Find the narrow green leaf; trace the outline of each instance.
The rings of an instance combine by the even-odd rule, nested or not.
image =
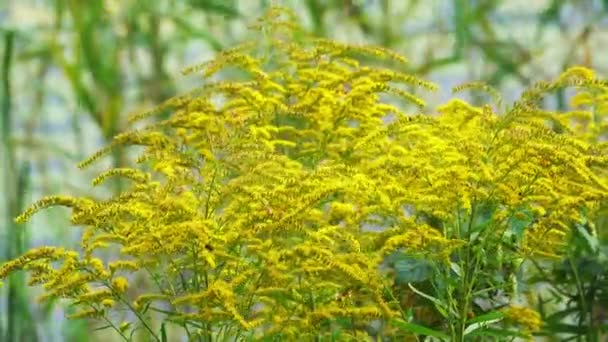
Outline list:
[[[550,324],[551,332],[556,333],[570,333],[580,335],[585,333],[586,332],[586,328],[573,324]]]
[[[391,322],[397,327],[404,330],[418,335],[422,335],[429,336],[448,341],[449,336],[441,331],[437,331],[427,327],[418,324],[402,321],[403,320],[396,319]]]
[[[414,292],[419,295],[431,301],[432,302],[437,304],[441,306],[445,306],[444,305],[440,300],[421,291],[417,289],[410,283],[408,283],[408,287]]]
[[[520,332],[512,330],[505,329],[487,328],[488,329],[479,330],[472,332],[467,336],[478,336],[493,337],[499,340],[503,340],[499,338],[510,337],[518,337],[525,338],[529,337]]]
[[[241,14],[236,7],[231,5],[227,4],[225,0],[190,0],[189,2],[191,6],[202,10],[209,13],[218,14],[223,15],[230,18],[239,17],[241,16]]]
[[[141,329],[141,327],[137,327],[133,329],[132,330],[130,334],[129,339],[131,341],[132,341],[134,337],[136,331]]]
[[[589,250],[593,253],[597,253],[599,250],[599,243],[598,239],[594,236],[591,235],[584,226],[580,225],[576,225],[577,230],[580,235],[585,241]]]
[[[450,267],[459,278],[463,277],[462,276],[462,274],[460,266],[456,263],[454,262],[450,262]]]
[[[467,321],[468,324],[470,324],[489,321],[498,319],[502,319],[504,318],[504,314],[502,312],[498,311],[493,311],[486,314],[478,316]]]
[[[102,326],[94,329],[91,331],[99,331],[107,329],[112,327],[112,325],[104,325],[106,326]]]
[[[146,314],[150,307],[151,303],[152,302],[147,302],[142,311],[141,310],[141,314]]]
[[[553,322],[557,323],[561,321],[567,317],[580,311],[581,310],[577,307],[574,307],[567,309],[556,312],[546,317],[545,321],[548,322]]]
[[[410,283],[408,283],[409,288],[414,292],[419,295],[429,300],[434,304],[436,308],[443,316],[447,318],[448,317],[447,306],[438,299],[427,294],[417,289]],[[457,316],[457,314],[453,312],[452,314],[456,316]]]
[[[504,317],[503,313],[499,311],[494,311],[489,313],[476,317],[472,319],[467,322],[469,325],[465,328],[464,335],[472,334],[471,333],[480,329],[484,329],[488,328],[492,324],[501,321]]]
[[[166,331],[165,327],[165,323],[164,321],[161,325],[161,341],[163,342],[167,342],[168,340]]]

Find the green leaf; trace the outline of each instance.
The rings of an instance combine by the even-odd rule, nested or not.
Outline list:
[[[141,327],[137,327],[133,329],[132,329],[131,333],[129,337],[129,340],[132,341],[134,337],[136,331],[141,329]]]
[[[445,340],[447,341],[450,337],[448,335],[440,331],[434,330],[430,328],[417,324],[409,322],[404,321],[399,319],[392,320],[393,325],[401,329],[418,335],[422,335],[429,336]]]
[[[460,267],[457,263],[453,262],[450,262],[450,267],[453,272],[459,277],[457,278],[462,278],[462,272]]]
[[[504,318],[504,314],[502,312],[498,311],[493,311],[479,316],[478,316],[467,321],[468,324],[491,321],[491,320],[502,319]]]
[[[488,329],[478,330],[469,334],[469,336],[480,336],[493,337],[499,340],[504,340],[499,338],[510,337],[516,337],[527,338],[528,336],[518,331],[506,329],[486,328]]]
[[[520,241],[523,237],[524,232],[526,228],[530,226],[534,220],[534,216],[529,209],[523,209],[514,214],[509,221],[510,232],[515,235],[517,239],[516,241]]]
[[[144,314],[146,314],[150,307],[151,303],[152,302],[147,302],[141,312],[142,316]]]
[[[112,325],[108,324],[109,325],[102,326],[94,329],[91,331],[99,331],[104,330],[110,328],[112,328]]]
[[[189,2],[191,6],[202,10],[206,12],[223,15],[230,18],[240,17],[241,13],[237,9],[237,8],[226,3],[226,0],[190,0]]]
[[[464,335],[472,334],[471,333],[480,329],[486,329],[490,325],[497,322],[501,321],[504,317],[503,313],[498,311],[495,311],[476,317],[468,321],[469,325],[465,328]]]
[[[161,325],[161,341],[163,342],[167,342],[168,340],[166,331],[165,327],[165,323],[164,321]]]
[[[428,261],[403,254],[401,254],[394,263],[394,267],[396,272],[395,281],[400,284],[407,283],[413,283],[422,282],[429,279],[432,275],[433,270],[432,267]]]
[[[567,317],[576,313],[580,311],[581,310],[577,307],[572,307],[574,308],[571,308],[559,311],[552,314],[547,317],[546,317],[545,321],[548,322],[553,322],[557,323],[561,321]]]
[[[595,254],[599,252],[599,243],[598,239],[594,236],[591,235],[584,226],[578,224],[576,225],[577,231],[580,235],[585,241],[587,245],[586,247],[593,253]]]
[[[578,335],[584,334],[586,332],[586,328],[573,324],[563,324],[560,323],[556,324],[552,324],[549,326],[551,330],[552,333],[570,333]]]
[[[436,309],[445,317],[447,318],[448,316],[447,310],[447,306],[438,299],[422,292],[409,283],[408,282],[408,287],[414,292],[419,295],[429,300],[434,304]],[[456,316],[458,316],[455,312],[451,313]]]

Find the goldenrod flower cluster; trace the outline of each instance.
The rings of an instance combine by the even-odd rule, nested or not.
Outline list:
[[[514,216],[531,213],[533,220],[518,239],[517,256],[556,256],[561,250],[571,225],[608,196],[606,176],[606,123],[594,116],[606,106],[607,85],[582,68],[572,69],[553,82],[537,84],[510,108],[475,106],[455,98],[427,116],[419,90],[434,91],[436,85],[404,72],[405,58],[380,47],[354,46],[308,36],[287,11],[275,8],[256,25],[263,33],[257,44],[244,44],[223,52],[211,61],[186,70],[203,76],[203,86],[169,101],[150,112],[134,114],[130,119],[144,124],[120,135],[108,146],[81,164],[84,168],[120,146],[140,146],[139,167],[111,169],[92,181],[96,187],[111,177],[127,178],[131,186],[120,194],[106,199],[51,197],[39,201],[16,220],[24,222],[37,211],[55,204],[73,208],[72,224],[83,227],[81,253],[48,247],[36,249],[0,267],[0,278],[20,268],[32,272],[31,284],[43,284],[48,297],[68,298],[84,311],[76,317],[102,317],[110,310],[133,310],[139,320],[132,325],[116,323],[121,334],[139,324],[154,336],[150,312],[181,326],[190,337],[198,334],[281,338],[287,341],[331,336],[337,318],[361,323],[342,333],[355,339],[365,333],[365,323],[378,319],[389,321],[404,309],[386,293],[393,282],[380,267],[386,255],[398,250],[441,263],[448,262],[455,251],[488,240],[500,245]],[[591,107],[568,113],[541,110],[542,94],[566,86],[577,87],[576,105]],[[137,272],[154,285],[147,289],[129,286],[129,277]],[[103,262],[95,256],[107,249],[120,251],[111,261]],[[483,225],[478,219],[482,210],[491,218]],[[155,113],[172,113],[167,119],[156,119]],[[347,291],[349,300],[337,299]],[[462,88],[481,88],[474,84]]]
[[[531,334],[540,330],[542,324],[541,317],[539,313],[527,307],[521,306],[512,305],[502,310],[505,316],[505,319],[510,322],[518,325],[524,329],[525,334],[531,335]]]

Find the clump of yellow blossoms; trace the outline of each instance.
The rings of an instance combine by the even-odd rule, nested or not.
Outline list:
[[[526,307],[513,305],[503,310],[505,315],[505,319],[509,322],[516,324],[520,326],[524,329],[524,333],[530,335],[540,329],[542,323],[540,314],[532,309]]]
[[[37,248],[0,267],[0,279],[19,268],[31,272],[30,284],[43,284],[46,298],[67,298],[82,310],[75,317],[101,317],[127,340],[135,327],[159,341],[166,335],[165,323],[181,327],[190,338],[203,340],[272,338],[301,341],[330,338],[347,321],[350,328],[341,330],[341,340],[361,340],[374,320],[386,321],[385,338],[406,336],[387,327],[391,321],[404,319],[404,311],[392,290],[393,281],[380,266],[388,254],[399,252],[420,256],[444,266],[453,263],[471,266],[460,294],[470,294],[477,288],[469,273],[483,269],[486,257],[474,251],[488,245],[487,256],[508,241],[518,247],[503,258],[556,256],[572,224],[607,197],[605,143],[577,130],[569,119],[587,116],[581,112],[559,113],[539,109],[543,93],[569,85],[591,90],[606,90],[606,83],[595,79],[587,69],[574,68],[552,83],[541,83],[523,94],[522,99],[500,116],[488,105],[477,107],[456,99],[438,108],[437,115],[423,115],[424,101],[415,94],[416,89],[435,90],[435,85],[404,72],[407,63],[400,55],[379,47],[355,46],[307,36],[289,12],[274,7],[253,29],[262,31],[262,39],[224,51],[213,60],[186,70],[202,74],[204,85],[187,94],[169,100],[154,111],[131,116],[141,127],[118,135],[110,145],[81,164],[84,168],[117,147],[143,146],[137,168],[110,169],[92,181],[97,186],[112,177],[125,177],[132,185],[120,194],[106,199],[55,196],[42,199],[16,219],[22,223],[40,209],[56,205],[71,207],[73,225],[84,227],[80,252],[51,247]],[[445,319],[465,322],[471,303],[446,309]],[[136,315],[132,326],[108,314],[126,309]],[[530,218],[525,230],[513,233],[509,226],[514,218]],[[149,281],[146,290],[128,285],[135,273]],[[111,259],[102,261],[100,251],[117,251]],[[167,119],[155,119],[155,113],[172,113]]]

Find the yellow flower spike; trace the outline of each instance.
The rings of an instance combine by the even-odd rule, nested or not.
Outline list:
[[[129,285],[129,284],[128,280],[124,277],[119,276],[113,279],[112,280],[111,284],[113,289],[119,293],[119,294],[123,294],[128,289]]]
[[[111,299],[105,299],[100,303],[106,308],[110,308],[114,306],[115,305],[115,301]]]
[[[74,319],[72,320],[87,318],[98,318],[102,316],[103,316],[104,312],[97,309],[89,309],[87,310],[83,310],[67,316],[68,319]]]
[[[116,168],[105,172],[100,175],[93,180],[92,183],[95,186],[102,184],[107,178],[112,177],[123,177],[128,178],[136,182],[145,183],[150,181],[150,175],[139,170],[127,168]]]
[[[65,250],[59,248],[46,246],[30,250],[23,255],[16,259],[10,261],[4,264],[0,268],[0,279],[6,278],[9,274],[17,270],[23,269],[25,267],[31,262],[35,260],[49,260],[53,261],[62,258],[65,254]]]
[[[531,334],[535,332],[539,331],[542,324],[541,318],[539,313],[529,308],[515,305],[512,305],[503,310],[503,311],[507,320],[515,324],[517,324],[523,327],[526,334]]]
[[[53,206],[64,206],[73,208],[78,206],[79,202],[77,199],[65,196],[48,196],[38,201],[15,219],[15,223],[25,223],[32,216],[37,212],[43,209]]]
[[[132,272],[134,272],[140,269],[141,267],[136,261],[118,260],[119,261],[114,261],[109,263],[108,266],[109,269],[112,274],[120,270],[124,270]]]
[[[592,80],[595,76],[595,72],[592,70],[588,68],[581,66],[575,66],[569,68],[560,75],[559,80],[564,80],[570,78],[580,78],[584,80]]]
[[[103,263],[100,259],[96,258],[92,258],[86,263],[88,263],[91,268],[92,268],[94,273],[101,279],[103,279],[109,276],[109,274],[106,270]]]

